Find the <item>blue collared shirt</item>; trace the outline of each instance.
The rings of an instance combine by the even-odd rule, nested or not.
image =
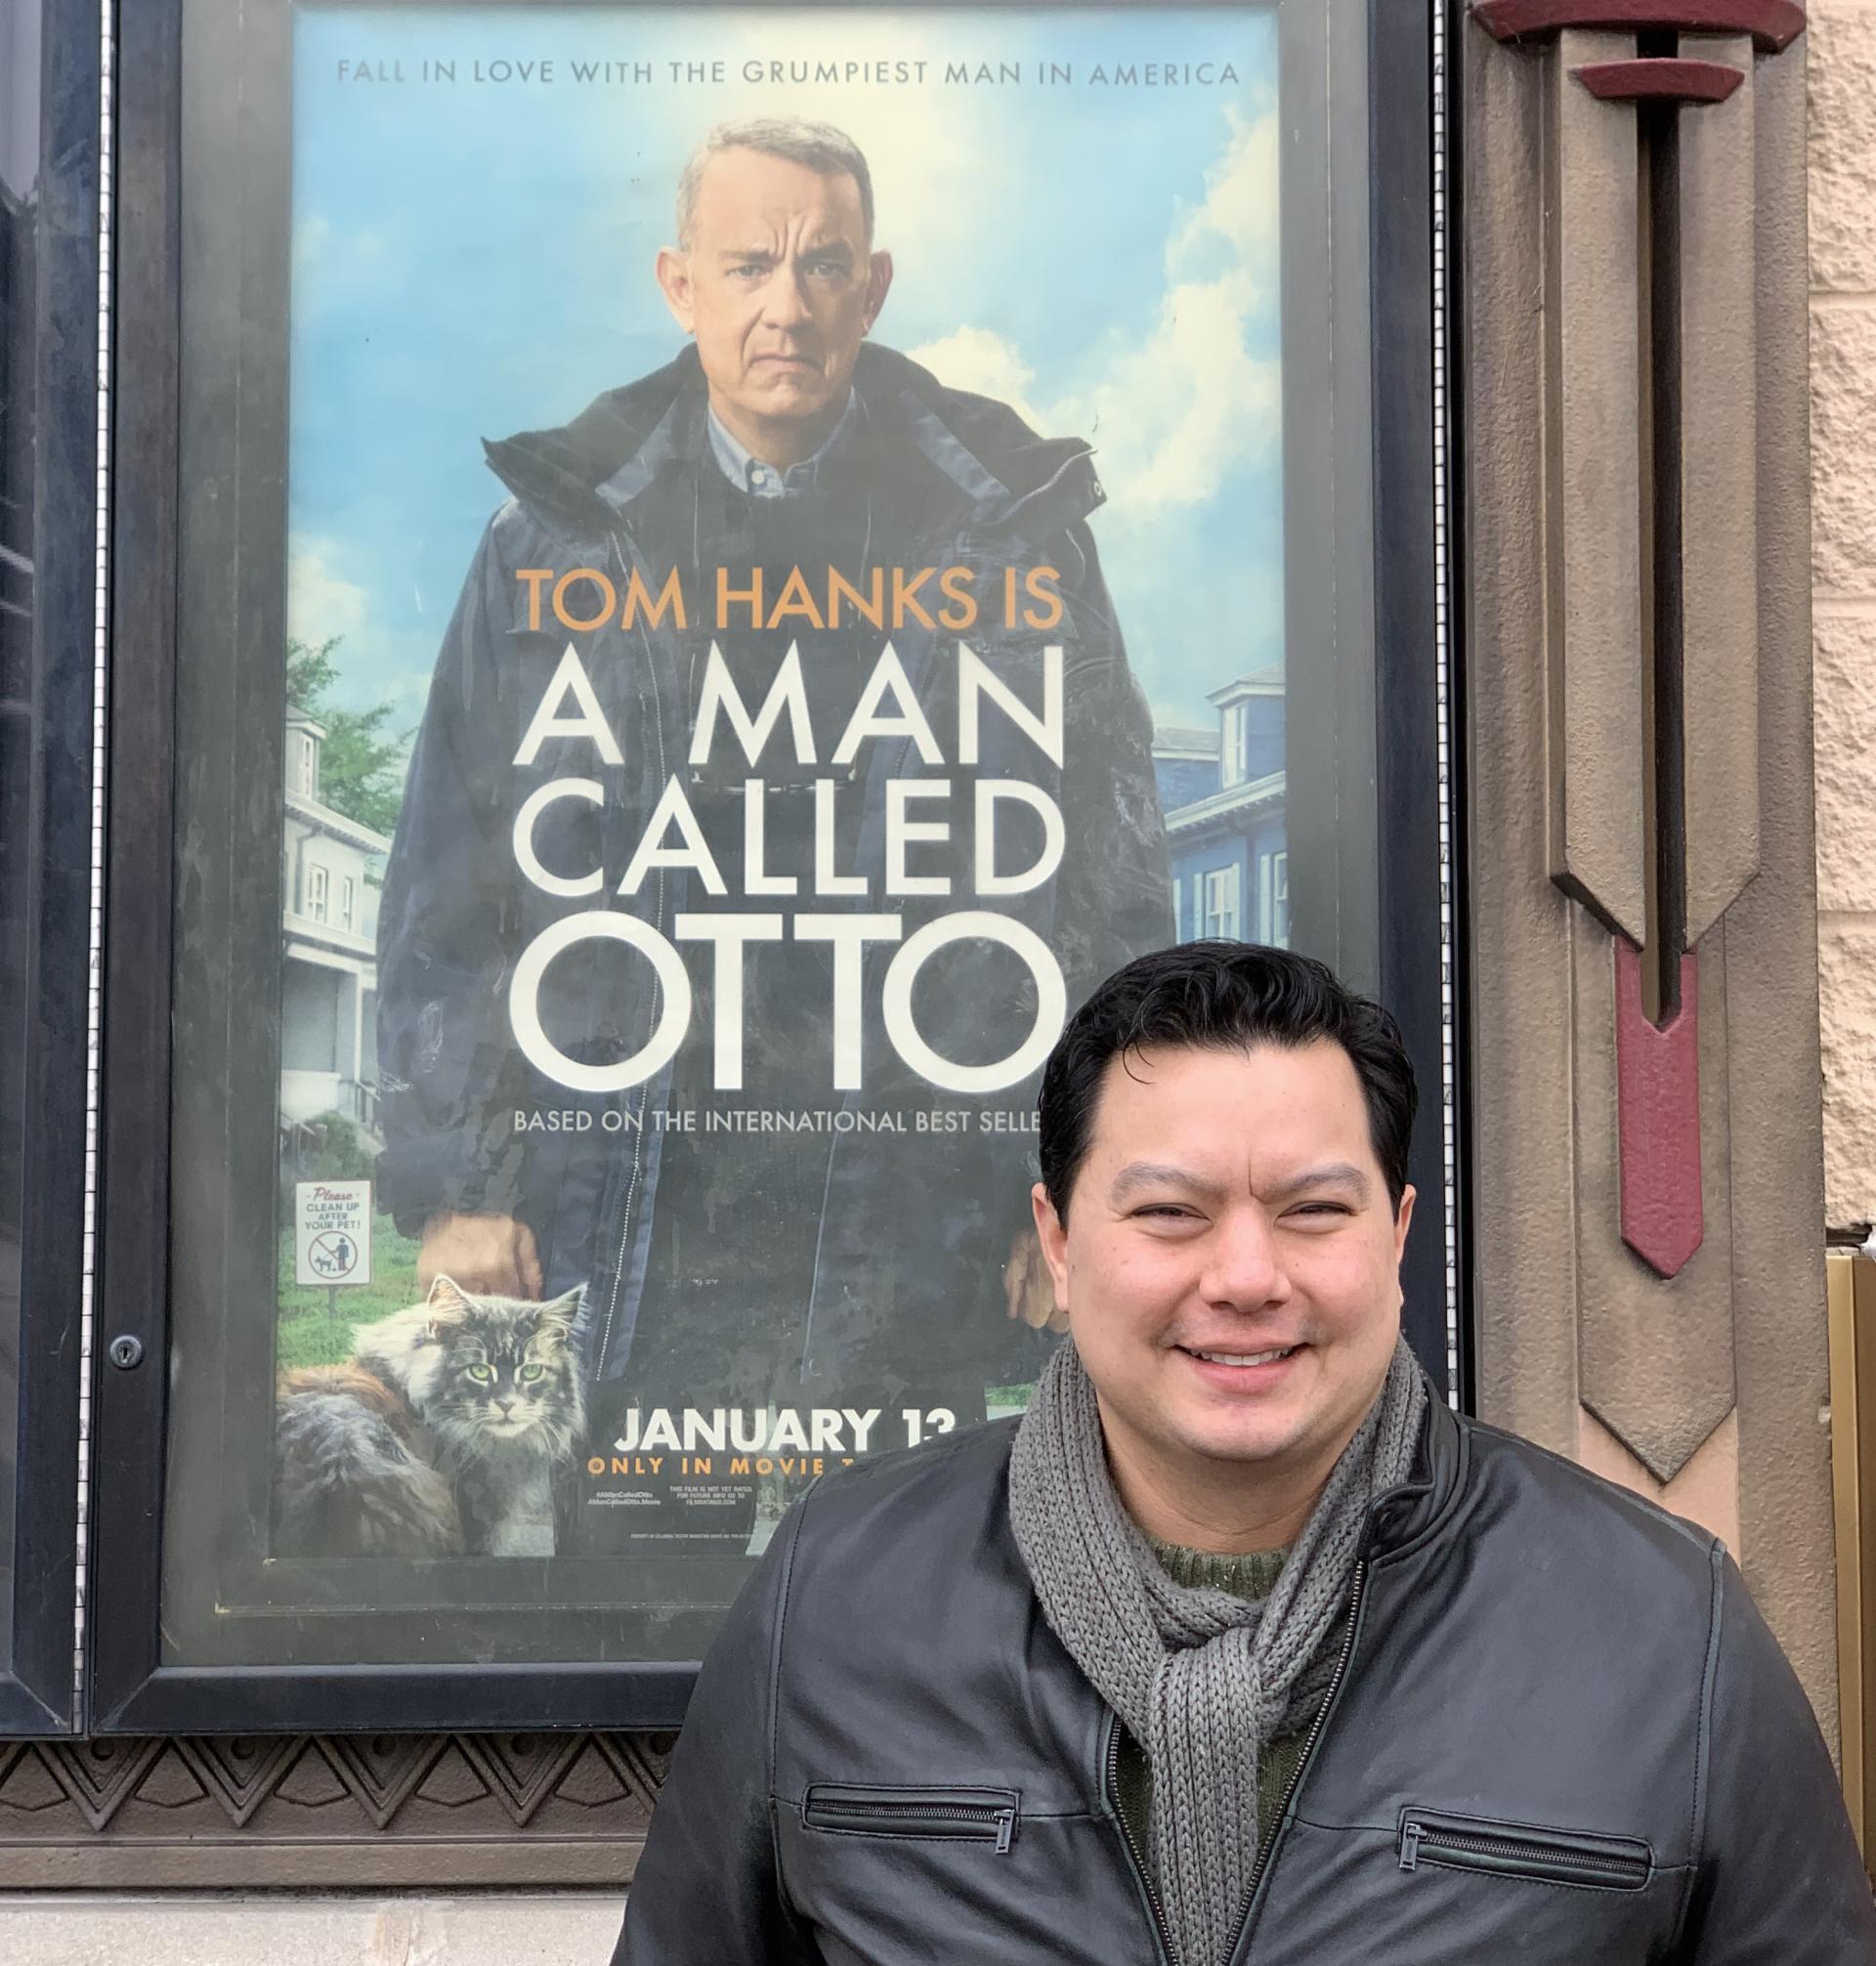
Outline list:
[[[782,472],[751,455],[721,421],[712,407],[708,414],[708,431],[712,453],[727,480],[758,499],[792,497],[815,488],[824,465],[846,441],[858,419],[857,397],[851,389],[845,406],[831,433],[813,455]]]

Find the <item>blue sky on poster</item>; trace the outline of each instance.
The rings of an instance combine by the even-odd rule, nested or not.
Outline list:
[[[839,123],[865,148],[875,176],[879,242],[893,250],[898,276],[875,335],[925,362],[946,381],[1010,400],[1045,433],[1089,438],[1110,500],[1093,524],[1132,659],[1162,722],[1211,723],[1205,691],[1283,657],[1275,19],[1250,11],[623,9],[309,7],[296,11],[289,625],[302,638],[343,635],[340,697],[359,706],[389,698],[412,723],[479,531],[500,495],[478,439],[566,420],[595,396],[668,360],[680,339],[651,278],[682,161],[710,123],[749,114],[807,114]],[[923,81],[824,85],[744,80],[745,64],[824,61],[926,64]],[[1093,72],[1145,63],[1212,65],[1212,80],[1116,86]],[[1020,82],[946,83],[952,62],[1019,64]],[[724,82],[675,77],[671,64],[722,62]],[[619,64],[619,79],[575,80],[575,62]],[[1071,82],[1038,83],[1045,61],[1069,65]],[[454,81],[424,79],[438,62],[455,64]]]

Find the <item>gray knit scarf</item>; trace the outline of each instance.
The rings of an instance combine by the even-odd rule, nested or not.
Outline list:
[[[1218,1590],[1180,1587],[1166,1573],[1120,1501],[1108,1469],[1094,1389],[1071,1342],[1057,1347],[1013,1442],[1009,1473],[1011,1525],[1048,1625],[1141,1748],[1153,1774],[1150,1861],[1181,1966],[1224,1966],[1245,1908],[1258,1855],[1258,1768],[1260,1754],[1276,1734],[1296,1731],[1313,1716],[1334,1675],[1336,1647],[1324,1644],[1347,1603],[1366,1513],[1373,1499],[1408,1478],[1428,1396],[1422,1372],[1402,1341],[1376,1403],[1339,1461],[1268,1597],[1251,1603]]]

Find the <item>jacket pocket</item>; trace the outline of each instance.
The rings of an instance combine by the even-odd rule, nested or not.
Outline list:
[[[1399,1868],[1413,1872],[1424,1864],[1612,1891],[1640,1891],[1654,1874],[1650,1848],[1641,1840],[1546,1827],[1537,1827],[1410,1807],[1402,1812],[1397,1839]]]
[[[991,1843],[1000,1855],[1010,1851],[1019,1817],[1020,1797],[1017,1791],[994,1788],[893,1788],[839,1784],[814,1784],[806,1791],[802,1820],[809,1828],[843,1833]]]

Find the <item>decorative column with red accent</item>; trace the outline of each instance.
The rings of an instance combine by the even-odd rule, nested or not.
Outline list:
[[[1678,1275],[1704,1240],[1698,1019],[1699,944],[1757,870],[1756,620],[1740,605],[1709,618],[1701,556],[1748,550],[1752,490],[1708,467],[1714,392],[1732,388],[1750,429],[1751,309],[1716,304],[1686,280],[1697,253],[1713,265],[1751,268],[1750,112],[1739,141],[1704,144],[1659,118],[1730,103],[1749,78],[1756,53],[1777,53],[1804,31],[1805,13],[1793,0],[1474,0],[1472,18],[1499,41],[1536,45],[1595,101],[1633,118],[1643,105],[1656,120],[1628,129],[1651,187],[1626,215],[1608,205],[1629,192],[1611,138],[1559,99],[1556,143],[1556,276],[1573,288],[1551,296],[1558,318],[1564,417],[1591,402],[1604,427],[1620,415],[1620,394],[1634,387],[1635,485],[1655,491],[1636,542],[1633,604],[1574,631],[1567,597],[1552,658],[1557,671],[1556,878],[1609,929],[1615,976],[1617,1122],[1622,1240],[1663,1279]],[[1595,234],[1605,263],[1621,223],[1649,231],[1638,300],[1648,346],[1627,347],[1628,321],[1595,321],[1599,305],[1628,315],[1630,293],[1585,294],[1568,259],[1598,260],[1572,240]],[[1692,690],[1716,690],[1740,719],[1726,759],[1708,736],[1713,720],[1684,715]],[[1610,700],[1632,625],[1642,715],[1627,719]],[[1599,345],[1633,364],[1633,380],[1572,368],[1568,353]],[[1622,725],[1636,751],[1633,770],[1615,773],[1592,754]],[[1596,802],[1582,795],[1588,784],[1619,783],[1625,797]],[[1558,566],[1566,582],[1573,573],[1565,510]]]

